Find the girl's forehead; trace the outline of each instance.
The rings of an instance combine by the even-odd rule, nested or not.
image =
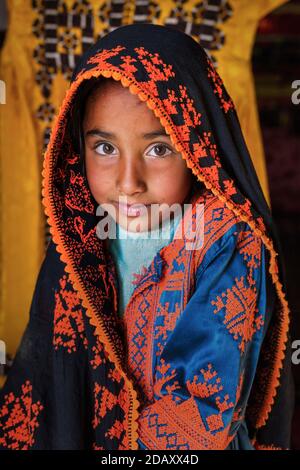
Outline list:
[[[92,88],[91,94],[105,95],[115,93],[125,93],[131,95],[131,94],[126,86],[125,88],[120,81],[115,80],[112,78],[104,78],[101,80],[99,80],[99,84],[98,82],[93,89]]]
[[[85,104],[84,118],[90,120],[99,119],[104,120],[107,122],[120,121],[120,118],[125,125],[131,120],[136,119],[136,125],[140,128],[145,124],[147,125],[152,124],[159,128],[163,128],[158,117],[155,115],[154,111],[149,108],[146,103],[141,100],[138,95],[130,93],[129,89],[118,82],[114,80],[107,83],[104,82],[94,90],[88,97]]]
[[[106,104],[104,105],[109,106],[110,109],[119,108],[121,112],[125,102],[126,102],[126,106],[132,106],[137,107],[141,109],[145,108],[149,109],[145,103],[143,103],[137,95],[130,93],[129,89],[123,85],[118,81],[112,79],[100,83],[95,86],[90,92],[87,97],[85,104],[86,107],[97,107]]]

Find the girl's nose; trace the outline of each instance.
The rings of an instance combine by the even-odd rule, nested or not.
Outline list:
[[[146,187],[145,172],[143,172],[142,166],[140,162],[126,161],[120,162],[118,171],[117,186],[119,193],[129,196],[133,195],[137,193],[141,193],[145,191]]]

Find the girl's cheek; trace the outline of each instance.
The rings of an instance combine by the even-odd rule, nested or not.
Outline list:
[[[87,167],[87,179],[89,186],[91,192],[95,200],[99,203],[103,202],[103,198],[109,193],[109,187],[110,183],[108,178],[104,178],[102,173],[97,170],[97,169],[91,167]]]

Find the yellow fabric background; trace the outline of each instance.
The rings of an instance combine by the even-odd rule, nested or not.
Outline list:
[[[36,82],[36,75],[40,68],[37,59],[33,57],[36,47],[43,44],[43,40],[33,35],[33,29],[39,32],[40,25],[36,22],[42,13],[32,7],[32,1],[10,0],[8,4],[9,21],[7,34],[0,58],[0,78],[6,82],[6,105],[0,105],[1,204],[1,242],[0,261],[1,273],[0,336],[6,343],[7,352],[14,355],[28,319],[30,305],[38,272],[44,255],[45,239],[45,222],[41,200],[41,174],[44,145],[43,134],[46,128],[51,128],[53,121],[51,111],[47,122],[47,110],[37,114],[37,110],[45,101]],[[247,143],[260,180],[265,193],[268,199],[268,191],[264,157],[259,126],[250,60],[252,48],[258,21],[273,9],[286,2],[286,0],[228,0],[233,12],[232,17],[216,26],[225,34],[225,44],[218,50],[212,52],[217,61],[218,69],[230,94],[235,102]],[[67,88],[70,75],[47,68],[53,80],[49,102],[57,113]],[[99,20],[99,9],[105,2],[90,0],[89,4],[93,13],[94,21],[94,40],[99,33],[105,34],[106,23]],[[173,8],[182,2],[164,0],[155,2],[161,9],[159,17],[154,19],[154,23],[163,24]],[[132,23],[135,10],[134,1],[126,1],[126,6],[122,24]],[[75,53],[81,55],[81,28],[71,28],[79,40]],[[199,1],[191,0],[182,6],[188,15]],[[64,4],[68,12],[76,2],[72,0],[65,0]],[[66,27],[60,25],[58,32],[64,37],[68,31]],[[36,1],[37,8],[43,9],[43,1]],[[65,50],[62,42],[57,47],[58,52]],[[81,4],[82,12],[86,11],[87,7]],[[103,13],[109,16],[109,7]],[[42,49],[38,49],[42,57]]]

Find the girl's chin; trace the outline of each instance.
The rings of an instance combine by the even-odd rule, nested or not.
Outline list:
[[[147,232],[155,230],[161,225],[163,219],[162,214],[151,216],[152,215],[148,212],[141,215],[131,216],[124,214],[120,211],[116,210],[117,211],[112,211],[108,210],[109,214],[113,221],[121,226],[125,230],[129,232],[139,233],[142,232]]]
[[[151,230],[155,227],[151,227],[151,224],[147,217],[132,217],[120,216],[119,218],[118,216],[116,222],[125,230],[129,232],[139,233],[141,232],[145,232]]]

